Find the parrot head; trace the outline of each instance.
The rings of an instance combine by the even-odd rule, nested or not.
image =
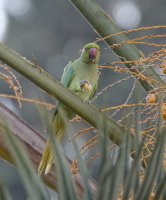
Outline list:
[[[81,59],[83,62],[90,63],[95,63],[95,64],[99,62],[100,54],[100,48],[97,44],[93,43],[90,43],[86,44],[83,48],[81,52]]]

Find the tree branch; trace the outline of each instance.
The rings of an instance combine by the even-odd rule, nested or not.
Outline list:
[[[104,40],[108,46],[110,46],[114,44],[118,44],[129,39],[125,34],[122,34],[110,37],[109,38],[107,36],[120,32],[121,32],[121,30],[118,26],[106,12],[97,4],[95,0],[70,0],[72,3],[80,12],[86,19],[88,22],[96,31],[102,38],[107,37],[107,39]],[[133,61],[138,60],[143,57],[143,55],[141,51],[137,49],[135,45],[131,44],[124,44],[118,47],[112,49],[122,60]],[[162,85],[165,85],[165,83],[155,71],[151,66],[147,68],[145,76],[151,77]],[[146,91],[148,91],[152,90],[152,86],[145,80],[138,79],[141,84]],[[141,74],[143,69],[139,68],[138,71],[134,71],[135,72],[137,72],[132,75],[136,76],[136,74],[140,72]],[[129,69],[133,66],[128,64],[127,66]],[[133,70],[132,68],[131,72],[132,74]]]

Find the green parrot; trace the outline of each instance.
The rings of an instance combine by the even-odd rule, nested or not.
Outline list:
[[[97,44],[93,43],[87,43],[83,48],[81,52],[81,54],[79,58],[73,61],[69,62],[65,68],[61,79],[61,83],[72,91],[80,97],[83,101],[87,101],[93,98],[97,88],[98,78],[98,64],[100,56],[100,48]],[[52,123],[54,133],[57,138],[58,141],[60,142],[64,135],[65,129],[65,127],[63,123],[63,120],[60,115],[60,110],[64,112],[62,113],[70,120],[74,116],[74,112],[70,109],[60,102],[58,105],[54,115],[53,121],[53,125]],[[38,170],[38,174],[40,175],[44,172],[46,174],[49,172],[51,167],[53,163],[53,155],[51,149],[51,145],[49,139],[48,140],[40,162]]]

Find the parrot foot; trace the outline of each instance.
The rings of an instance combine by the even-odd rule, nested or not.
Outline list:
[[[82,102],[85,103],[89,104],[90,106],[91,102],[90,100],[86,100],[82,99]]]
[[[86,101],[87,104],[91,104],[91,101],[89,100]]]
[[[83,104],[84,103],[87,103],[87,100],[82,99]]]

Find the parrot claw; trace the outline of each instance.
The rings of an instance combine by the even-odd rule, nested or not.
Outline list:
[[[89,100],[84,100],[83,98],[82,102],[85,103],[86,103],[90,105],[91,103],[91,101]]]
[[[86,101],[87,104],[91,104],[91,101],[89,100]]]

